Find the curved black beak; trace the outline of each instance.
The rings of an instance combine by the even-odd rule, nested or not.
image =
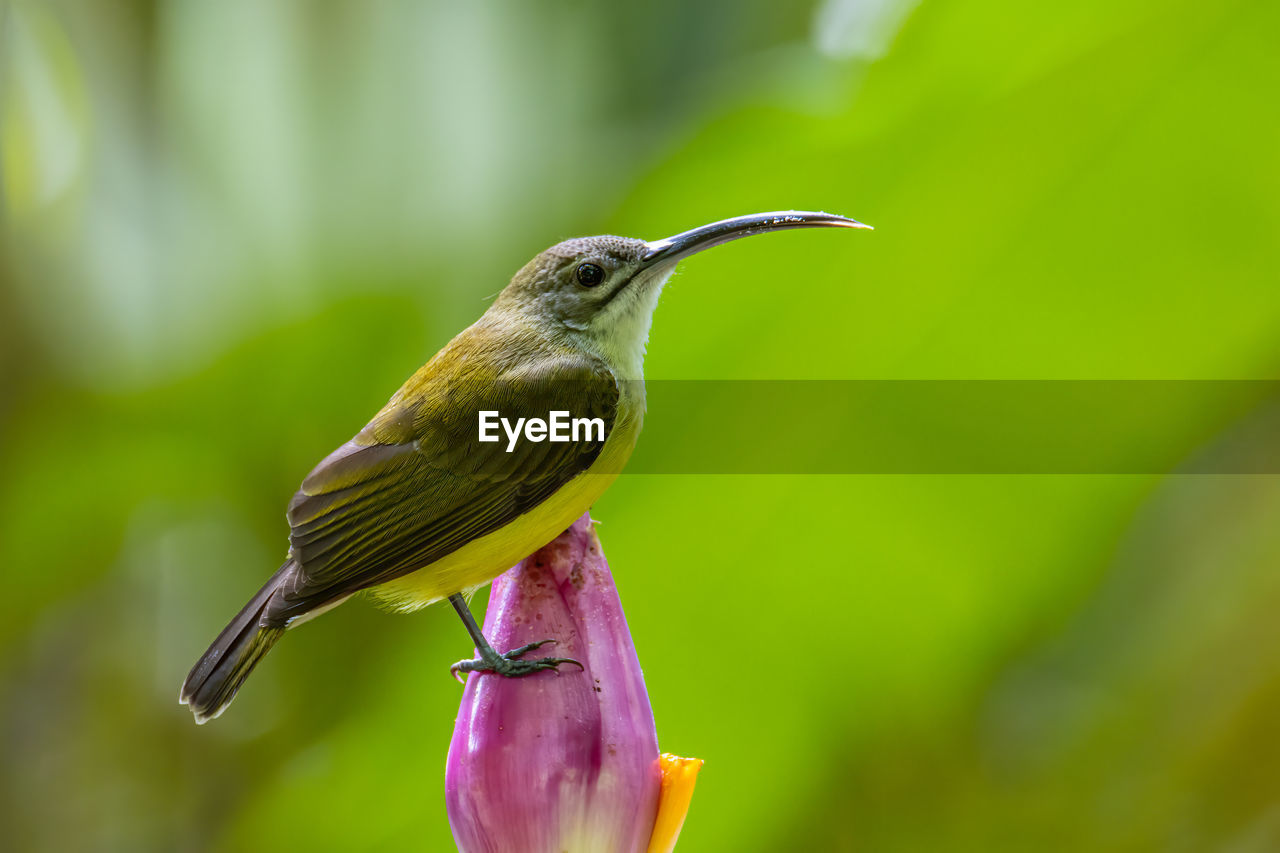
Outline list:
[[[820,212],[792,211],[777,211],[741,216],[716,222],[661,240],[648,243],[648,252],[642,259],[642,268],[665,263],[674,263],[698,252],[744,237],[780,230],[819,227],[840,227],[872,230],[870,226],[846,217]]]

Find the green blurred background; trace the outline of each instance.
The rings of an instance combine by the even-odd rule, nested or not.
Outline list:
[[[877,225],[874,234],[795,233],[748,241],[688,261],[658,309],[647,366],[650,377],[737,379],[1274,379],[1280,362],[1280,131],[1277,3],[1115,0],[1054,4],[896,0],[569,2],[10,2],[0,3],[0,567],[0,829],[10,850],[448,850],[442,767],[460,692],[445,668],[467,650],[448,608],[395,618],[359,601],[309,625],[267,658],[227,716],[200,729],[175,699],[187,667],[284,554],[284,505],[310,466],[357,430],[411,371],[471,320],[528,256],[565,237],[606,232],[653,238],[728,215],[790,207],[836,210]],[[1280,850],[1280,478],[1169,476],[623,476],[595,509],[648,680],[663,749],[706,759],[681,850]],[[1265,404],[1207,437],[1157,422],[1145,440],[1174,459],[1266,457],[1276,411]]]

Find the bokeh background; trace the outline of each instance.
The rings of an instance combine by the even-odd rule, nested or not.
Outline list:
[[[649,376],[676,379],[1274,379],[1280,363],[1279,5],[1265,1],[1089,0],[1063,4],[928,0],[560,2],[114,2],[0,2],[0,830],[7,850],[445,850],[451,845],[442,797],[444,758],[460,692],[445,668],[468,650],[448,608],[397,618],[353,602],[293,635],[264,662],[227,716],[200,729],[174,700],[186,668],[284,554],[286,502],[311,465],[357,430],[412,370],[469,321],[529,256],[563,237],[608,232],[652,238],[736,213],[792,207],[837,210],[875,224],[874,234],[798,233],[746,241],[690,260],[666,292],[650,341]],[[595,509],[644,667],[664,749],[706,759],[681,850],[1274,850],[1280,845],[1280,491],[1277,477],[1195,475],[1170,472],[1140,475],[623,476]],[[1265,399],[1206,434],[1156,420],[1142,439],[1174,460],[1270,458],[1277,412]],[[650,410],[674,442],[681,411]]]

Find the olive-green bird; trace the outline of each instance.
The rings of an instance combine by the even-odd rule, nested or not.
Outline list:
[[[411,378],[355,437],[328,456],[307,476],[289,506],[290,544],[287,560],[226,627],[188,674],[179,695],[201,724],[223,712],[256,663],[289,629],[367,589],[396,610],[411,611],[448,597],[477,645],[478,659],[454,664],[454,672],[480,671],[515,677],[573,662],[559,657],[527,660],[521,657],[549,640],[500,654],[486,642],[467,607],[466,596],[556,537],[586,511],[616,477],[633,450],[644,416],[643,360],[652,316],[662,287],[682,258],[734,239],[777,230],[827,226],[867,228],[855,220],[824,213],[784,211],[727,219],[655,242],[607,236],[569,240],[544,251],[522,268],[479,320],[451,341]],[[482,413],[495,413],[515,424],[518,417],[546,419],[553,412],[604,424],[603,432],[585,428],[570,442],[528,430],[514,441],[506,434],[481,440]]]

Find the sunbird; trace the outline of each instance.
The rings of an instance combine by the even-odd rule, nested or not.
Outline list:
[[[484,638],[466,603],[474,591],[558,536],[590,508],[617,476],[635,447],[645,412],[643,361],[653,314],[662,288],[680,261],[700,251],[755,234],[809,227],[870,228],[854,219],[820,212],[780,211],[726,219],[653,242],[613,236],[570,239],[545,250],[520,269],[478,321],[459,334],[418,370],[363,429],[314,467],[289,504],[290,544],[286,561],[222,631],[186,677],[179,696],[201,724],[222,714],[256,664],[288,629],[333,608],[365,589],[393,609],[408,612],[448,598],[475,643],[478,658],[453,664],[452,672],[487,672],[514,678],[576,662],[563,658],[524,658],[551,639],[499,653]],[[588,429],[574,441],[543,440],[546,430],[525,429],[523,441],[481,439],[480,422],[510,415],[553,416],[604,424],[604,435]]]

